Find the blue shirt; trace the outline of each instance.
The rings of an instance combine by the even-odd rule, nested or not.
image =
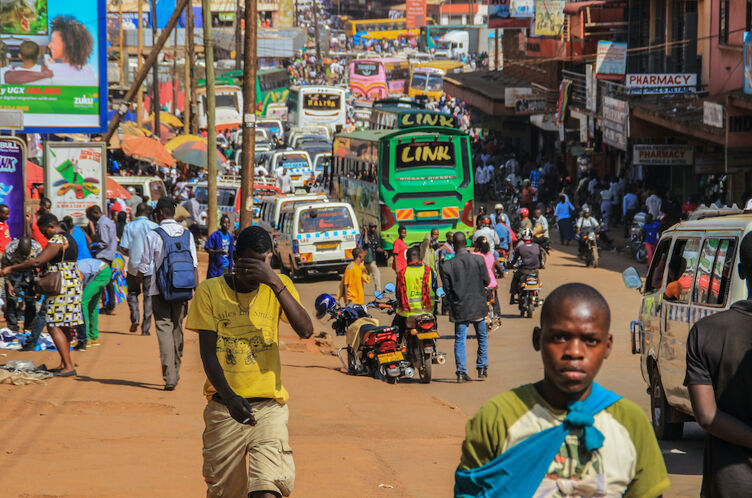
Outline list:
[[[234,237],[231,233],[224,234],[221,230],[217,230],[208,238],[205,247],[206,249],[217,250],[225,250],[227,254],[209,254],[209,263],[207,271],[207,278],[212,278],[220,276],[226,273],[232,272],[232,257],[234,245]]]
[[[495,230],[499,238],[500,242],[499,246],[503,249],[508,250],[510,246],[511,236],[510,230],[507,226],[502,223],[499,223],[494,226],[494,230]]]
[[[567,202],[561,202],[556,205],[555,209],[554,214],[557,220],[568,219],[566,218],[571,218],[571,211],[574,211],[574,208],[571,203]]]
[[[531,184],[532,187],[537,190],[539,186],[540,181],[542,177],[542,173],[536,169],[530,173],[530,177],[529,177]]]
[[[85,259],[79,259],[77,262],[77,266],[82,276],[82,285],[85,286],[94,279],[99,272],[108,266],[106,263],[100,260],[89,257]]]
[[[655,221],[650,224],[645,223],[643,226],[645,233],[645,238],[644,243],[657,244],[659,238],[659,234],[660,222]]]
[[[120,242],[120,246],[129,251],[129,256],[127,270],[130,275],[137,275],[139,266],[146,243],[146,237],[149,232],[157,228],[158,225],[144,216],[140,216],[126,225]],[[144,275],[152,275],[154,267],[152,262],[149,267],[149,271]]]
[[[83,259],[92,258],[92,255],[89,249],[85,233],[80,227],[74,225],[73,229],[71,231],[70,235],[75,241],[78,247],[78,259],[79,261]]]

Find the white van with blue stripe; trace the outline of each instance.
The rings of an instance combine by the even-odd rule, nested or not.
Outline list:
[[[686,342],[691,327],[702,318],[726,310],[735,302],[747,299],[747,288],[738,271],[739,247],[742,239],[752,228],[752,214],[736,209],[715,210],[700,207],[688,221],[677,224],[664,231],[657,245],[643,285],[633,267],[625,272],[625,282],[631,288],[640,288],[642,299],[638,319],[632,322],[632,353],[641,355],[641,367],[643,378],[649,386],[650,402],[653,425],[658,439],[678,439],[682,436],[684,422],[693,420],[692,409],[687,388],[683,385],[686,369]]]
[[[292,179],[291,183],[294,192],[300,189],[309,189],[313,182],[312,167],[312,162],[310,156],[307,151],[299,150],[277,150],[272,155],[270,159],[270,171],[275,175],[283,168],[287,169]]]
[[[302,277],[312,271],[319,272],[343,272],[352,257],[352,251],[360,244],[360,231],[353,208],[349,203],[335,202],[319,202],[307,204],[298,204],[284,209],[280,217],[277,246],[282,272],[296,278]]]

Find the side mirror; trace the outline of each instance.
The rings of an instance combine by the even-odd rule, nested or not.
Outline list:
[[[637,270],[633,267],[628,267],[622,274],[623,281],[626,287],[630,289],[640,289],[642,286],[642,281]]]
[[[446,295],[446,294],[442,287],[438,287],[436,293],[437,297],[442,298]]]
[[[385,287],[384,288],[384,292],[390,294],[395,292],[396,290],[396,288],[394,284],[392,283],[387,283]]]
[[[378,290],[377,289],[374,293],[374,296],[379,300],[383,299],[384,296],[383,293]]]

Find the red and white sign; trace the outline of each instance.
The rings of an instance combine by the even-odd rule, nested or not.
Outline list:
[[[406,29],[416,29],[426,25],[427,10],[426,9],[426,0],[406,0]]]
[[[697,75],[690,73],[660,73],[656,74],[627,74],[626,79],[626,85],[629,93],[636,94],[642,94],[651,93],[655,94],[672,93],[684,93],[689,92],[696,88],[697,84]]]
[[[635,144],[633,151],[633,163],[643,165],[665,165],[688,166],[693,165],[693,148],[688,145],[639,145]]]

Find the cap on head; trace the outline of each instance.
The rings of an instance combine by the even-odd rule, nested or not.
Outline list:
[[[503,204],[499,203],[497,203],[496,205],[495,203],[494,209],[498,211],[500,210],[504,210],[504,208]]]

